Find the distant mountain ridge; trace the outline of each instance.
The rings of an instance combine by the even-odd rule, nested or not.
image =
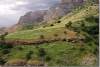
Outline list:
[[[51,7],[47,10],[40,10],[32,12],[33,11],[28,12],[23,16],[21,16],[17,24],[11,27],[11,28],[9,29],[14,31],[15,29],[15,32],[17,28],[21,28],[25,26],[30,25],[32,26],[33,24],[33,26],[36,25],[40,24],[42,22],[48,22],[48,21],[56,19],[65,15],[71,11],[75,6],[78,6],[83,4],[84,0],[61,0],[60,3],[55,5]]]

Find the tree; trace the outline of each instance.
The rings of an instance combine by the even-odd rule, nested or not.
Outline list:
[[[33,53],[33,51],[29,51],[29,53],[27,53],[26,58],[27,60],[31,59],[31,57]]]
[[[64,31],[65,36],[67,33],[67,31]]]
[[[58,37],[58,34],[54,34],[55,37]]]
[[[66,24],[65,25],[66,28],[70,28],[72,26],[72,22],[70,21]]]
[[[6,32],[0,36],[1,40],[5,40],[6,35],[8,35],[8,32]]]
[[[57,23],[61,23],[61,21],[57,21]]]
[[[39,55],[40,57],[44,57],[46,54],[45,50],[43,49],[45,48],[40,48],[39,51]]]
[[[44,35],[40,35],[40,39],[44,39]]]
[[[82,22],[81,25],[81,29],[84,31],[86,29],[85,22]]]
[[[4,65],[6,62],[3,58],[0,58],[0,65]]]
[[[52,26],[54,26],[54,24],[49,25]]]
[[[5,54],[6,54],[10,53],[10,49],[3,49],[2,53]]]
[[[44,63],[45,58],[46,54],[45,49],[44,48],[40,48],[39,51],[39,56],[40,56],[43,63]]]
[[[1,41],[1,45],[5,44],[5,38],[7,34],[8,36],[8,32],[6,32],[0,36]]]
[[[46,56],[46,61],[50,61],[51,59],[51,57],[50,56]]]

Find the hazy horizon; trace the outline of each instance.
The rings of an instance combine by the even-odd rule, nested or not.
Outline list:
[[[2,26],[3,27],[7,27],[17,23],[20,17],[21,16],[25,14],[26,12],[30,11],[34,11],[42,9],[47,9],[52,5],[59,2],[59,0],[33,0],[35,1],[31,0],[0,0],[0,28]]]

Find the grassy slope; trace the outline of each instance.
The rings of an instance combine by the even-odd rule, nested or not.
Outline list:
[[[60,42],[48,43],[50,44],[45,43],[40,45],[39,47],[42,48],[44,48],[46,52],[46,56],[48,56],[52,59],[48,61],[45,62],[48,63],[50,65],[85,65],[85,64],[83,61],[84,56],[90,55],[95,58],[91,61],[86,60],[85,62],[88,64],[86,65],[92,64],[90,63],[95,64],[96,60],[97,62],[96,57],[95,59],[96,56],[92,54],[94,50],[95,48],[93,44],[91,43],[90,42],[91,46],[83,44],[83,46],[77,43],[75,44],[66,42],[58,41]],[[21,46],[21,45],[19,46],[15,46],[11,51],[11,53],[9,53],[9,56],[7,60],[8,60],[8,63],[17,59],[19,59],[26,60],[26,56],[29,51],[33,51],[32,58],[28,61],[33,60],[31,61],[37,60],[39,59],[38,52],[38,51],[37,47],[33,46],[27,46],[29,45],[25,46]],[[20,46],[22,49],[23,50],[19,50]],[[90,49],[93,47],[94,49]],[[90,60],[92,59],[90,58],[89,58]],[[87,63],[88,61],[89,63],[89,64]]]
[[[62,27],[66,26],[64,25],[70,21],[72,21],[74,23],[76,21],[78,21],[84,19],[84,17],[87,17],[93,15],[91,16],[99,14],[98,13],[98,6],[90,6],[88,7],[86,9],[86,7],[78,11],[72,12],[74,13],[68,13],[70,14],[66,16],[61,19],[60,18],[61,22],[62,23],[54,24],[54,26],[50,27],[50,26],[45,28],[41,27],[37,29],[33,30],[29,30],[25,31],[17,32],[9,34],[6,38],[9,39],[30,39],[35,40],[33,39],[38,39],[40,35],[45,35],[46,38],[50,38],[51,37],[52,38],[54,34],[58,33],[61,34],[62,37],[63,31],[66,30]]]
[[[96,44],[92,43],[94,42],[82,43],[68,43],[70,42],[58,41],[60,42],[49,43],[45,43],[40,45],[39,47],[41,48],[43,47],[46,51],[47,55],[45,56],[48,56],[52,59],[50,60],[45,62],[48,63],[50,65],[88,65],[95,64],[96,60],[96,55],[94,53],[96,48]],[[31,40],[37,39],[41,36],[39,35],[45,35],[45,38],[50,38],[54,37],[54,34],[58,34],[62,37],[63,37],[63,33],[65,29],[64,27],[66,23],[69,23],[67,22],[72,21],[74,23],[76,21],[80,21],[78,20],[85,19],[83,18],[89,16],[93,15],[97,15],[98,13],[98,6],[90,6],[87,8],[82,9],[78,12],[76,11],[66,16],[61,19],[60,18],[61,22],[62,23],[58,23],[54,24],[55,26],[50,27],[50,26],[45,28],[41,27],[37,29],[33,30],[22,31],[9,34],[6,38],[9,39],[33,39]],[[10,63],[17,59],[22,59],[22,60],[24,59],[25,61],[26,57],[26,56],[29,51],[33,51],[32,58],[28,61],[34,60],[32,61],[37,60],[39,59],[38,54],[38,48],[34,46],[32,46],[26,45],[28,46],[18,45],[20,46],[16,46],[12,48],[10,53],[6,55],[3,56],[5,56],[8,63]],[[21,46],[22,50],[19,49]],[[92,7],[91,8],[91,9],[88,8]],[[90,59],[93,58],[92,60]],[[17,60],[16,62],[18,62]],[[87,60],[88,59],[90,60]],[[86,63],[88,64],[85,64]]]

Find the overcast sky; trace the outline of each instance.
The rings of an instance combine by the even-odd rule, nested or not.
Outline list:
[[[23,15],[27,12],[29,11],[33,11],[41,9],[49,9],[47,8],[53,4],[58,3],[59,0],[0,0],[0,26],[10,26],[18,22],[19,17]]]

